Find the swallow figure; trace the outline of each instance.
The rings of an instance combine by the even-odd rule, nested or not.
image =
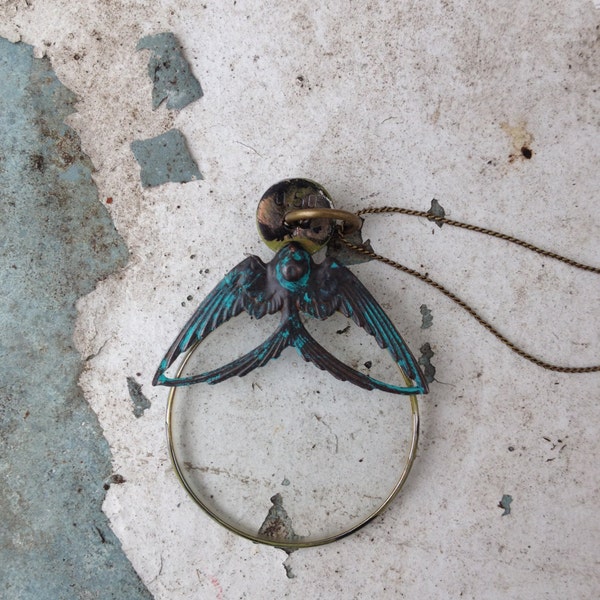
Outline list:
[[[340,380],[347,381],[367,390],[376,389],[398,394],[425,394],[429,389],[416,360],[389,318],[366,288],[352,272],[331,257],[315,264],[310,254],[301,244],[292,241],[281,248],[269,263],[264,263],[259,257],[250,256],[233,268],[206,297],[175,340],[162,361],[153,379],[153,385],[182,386],[203,382],[214,384],[235,376],[242,376],[278,357],[286,347],[293,346],[305,361],[311,362]],[[412,386],[403,387],[377,380],[350,367],[332,355],[311,336],[302,323],[301,314],[321,320],[327,319],[337,310],[373,336],[382,349],[387,349],[393,359],[412,382]],[[178,357],[203,340],[218,327],[243,311],[258,320],[268,314],[281,313],[281,321],[275,332],[256,348],[237,359],[219,368],[192,376],[169,378],[165,373]]]

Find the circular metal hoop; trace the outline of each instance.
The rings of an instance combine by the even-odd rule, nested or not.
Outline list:
[[[380,505],[358,523],[339,533],[309,540],[297,540],[273,539],[248,532],[235,525],[232,520],[228,520],[217,514],[196,492],[188,480],[184,470],[178,459],[173,433],[173,411],[178,388],[172,387],[169,394],[166,415],[166,426],[168,450],[174,469],[180,482],[196,504],[213,519],[228,530],[254,542],[285,549],[291,550],[316,546],[334,542],[350,535],[368,524],[386,509],[398,494],[408,477],[416,456],[419,434],[419,409],[416,395],[410,395],[411,413],[411,434],[408,455],[403,469],[396,483]],[[186,354],[177,372],[177,377],[181,376],[188,362],[200,343],[196,343]],[[410,385],[410,381],[402,373],[405,382]]]

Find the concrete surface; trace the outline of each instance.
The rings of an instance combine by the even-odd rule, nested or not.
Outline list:
[[[428,210],[434,197],[450,216],[508,233],[598,266],[600,12],[584,0],[527,5],[516,2],[336,2],[321,8],[311,3],[166,1],[148,6],[139,2],[29,2],[3,3],[0,35],[32,45],[38,56],[46,55],[61,82],[78,96],[77,112],[67,118],[92,162],[99,195],[130,252],[128,264],[79,301],[75,342],[85,364],[79,381],[112,452],[112,473],[123,477],[106,491],[103,508],[128,560],[155,598],[596,598],[600,589],[598,495],[600,375],[554,375],[519,359],[437,292],[382,265],[368,263],[355,268],[416,351],[429,342],[437,378],[422,404],[423,432],[418,460],[403,492],[389,510],[366,530],[333,545],[287,554],[237,538],[203,515],[180,487],[169,464],[164,433],[165,390],[149,386],[158,361],[196,304],[247,252],[270,258],[254,230],[254,211],[259,197],[273,182],[288,176],[308,176],[324,184],[344,210],[387,204]],[[262,492],[294,490],[316,514],[315,525],[360,503],[364,478],[356,459],[365,450],[386,478],[388,443],[399,426],[384,419],[395,412],[387,399],[334,386],[319,372],[302,370],[292,355],[242,381],[233,407],[220,404],[218,387],[202,390],[183,408],[204,410],[224,428],[212,432],[221,464],[212,464],[215,485],[232,504],[262,522],[272,504]],[[469,301],[514,341],[551,362],[582,366],[600,362],[599,279],[493,240],[416,219],[380,216],[368,218],[366,233],[378,251],[424,271]],[[152,85],[147,75],[148,53],[135,51],[141,37],[167,31],[176,34],[205,95],[180,111],[152,110]],[[183,133],[204,180],[142,189],[130,142],[160,135],[174,127]],[[151,405],[137,418],[127,378],[133,378]],[[212,346],[224,352],[244,338],[234,327]],[[332,487],[319,498],[307,493],[312,482]],[[27,575],[34,581],[53,566],[42,562]],[[431,311],[432,327],[421,329],[423,304]],[[330,340],[345,323],[333,324],[322,335]],[[89,597],[108,597],[100,587],[90,587]],[[310,384],[293,390],[292,375]],[[497,505],[511,495],[509,515]],[[23,472],[32,489],[38,481]],[[351,337],[347,349],[361,350]],[[321,460],[313,461],[312,442]]]

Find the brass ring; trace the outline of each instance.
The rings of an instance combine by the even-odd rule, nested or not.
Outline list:
[[[406,462],[398,480],[381,505],[359,523],[337,534],[311,540],[297,540],[271,539],[253,534],[237,527],[214,512],[196,493],[186,478],[185,472],[177,457],[172,430],[174,402],[178,388],[172,387],[169,394],[166,415],[166,425],[168,452],[176,474],[181,484],[196,504],[213,519],[228,530],[255,543],[259,543],[274,547],[291,550],[322,545],[342,539],[354,533],[369,523],[384,511],[395,498],[403,486],[410,472],[416,457],[419,434],[419,409],[416,395],[410,395],[411,411],[411,435],[410,446]],[[177,377],[181,376],[187,363],[200,343],[198,341],[186,354],[177,372]],[[406,384],[410,385],[411,381],[401,372]]]
[[[347,235],[360,230],[362,226],[363,221],[361,217],[351,212],[329,208],[308,208],[290,211],[285,216],[285,223],[292,223],[304,220],[319,219],[342,220],[344,224],[342,232]]]

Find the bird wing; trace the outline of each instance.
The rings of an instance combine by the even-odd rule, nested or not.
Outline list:
[[[272,314],[282,308],[283,297],[267,285],[267,271],[265,263],[257,256],[250,256],[232,269],[206,297],[183,328],[162,360],[153,380],[153,384],[176,385],[179,380],[166,377],[165,372],[181,354],[204,339],[219,326],[244,310],[257,320],[268,314]],[[180,385],[193,382],[182,379]]]
[[[327,259],[322,263],[313,267],[312,279],[308,292],[297,296],[296,303],[297,309],[316,318],[324,319],[339,311],[373,336],[382,349],[387,349],[396,363],[415,384],[418,389],[417,393],[427,393],[428,387],[417,361],[385,312],[367,289],[351,271],[333,259]],[[374,387],[382,388],[378,384]]]

